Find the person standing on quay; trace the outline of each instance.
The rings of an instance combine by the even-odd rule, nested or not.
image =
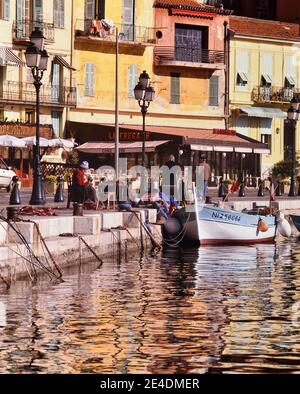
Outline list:
[[[74,171],[73,175],[72,186],[73,202],[80,203],[78,204],[83,204],[83,203],[85,199],[85,191],[86,187],[88,184],[88,179],[86,175],[86,172],[89,168],[89,163],[85,161],[83,161],[78,168]]]
[[[208,184],[211,174],[211,168],[209,164],[207,163],[207,159],[205,155],[203,153],[200,157],[199,167],[203,167],[203,179],[204,183],[203,194],[203,200],[205,201],[207,196]],[[198,190],[202,189],[198,187]]]

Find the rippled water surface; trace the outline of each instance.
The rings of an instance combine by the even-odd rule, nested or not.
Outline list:
[[[4,287],[0,287],[0,373],[200,373],[211,372],[300,372],[300,302],[300,244],[296,242],[272,246],[205,248],[197,250],[167,250],[154,257],[150,255],[131,254],[120,259],[106,260],[104,265],[98,268],[95,262],[65,271],[65,282],[57,285],[50,284],[48,280],[41,280],[34,287],[27,281],[19,282],[6,291]]]

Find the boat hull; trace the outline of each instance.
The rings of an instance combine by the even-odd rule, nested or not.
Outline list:
[[[274,217],[262,217],[258,215],[250,215],[234,211],[208,206],[197,206],[197,212],[187,212],[185,208],[175,215],[185,229],[184,243],[196,243],[203,246],[222,245],[245,245],[261,243],[273,243],[276,235],[276,221]],[[264,220],[268,225],[268,230],[265,232],[258,231],[258,224],[260,219]]]

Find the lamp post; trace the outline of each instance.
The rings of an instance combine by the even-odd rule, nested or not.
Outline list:
[[[137,100],[140,107],[143,118],[142,141],[142,166],[145,167],[146,158],[145,155],[145,142],[146,138],[145,133],[145,120],[147,112],[151,102],[154,101],[155,96],[155,92],[153,88],[150,84],[150,78],[146,71],[142,72],[139,78],[139,81],[134,90],[135,99]]]
[[[295,177],[296,157],[296,133],[297,123],[299,119],[300,112],[299,109],[299,103],[297,99],[293,98],[291,101],[291,105],[287,112],[287,120],[290,125],[291,125],[292,133],[292,162],[291,183],[290,188],[289,197],[294,197],[298,194],[296,192],[295,181],[296,175]]]
[[[26,50],[25,55],[27,67],[31,68],[32,74],[34,81],[33,83],[36,90],[36,142],[33,148],[34,158],[33,173],[33,185],[30,203],[32,205],[44,205],[46,202],[43,191],[42,176],[40,164],[40,89],[42,85],[41,79],[42,80],[44,72],[47,68],[48,60],[49,56],[44,48],[45,38],[40,28],[36,26],[30,37],[30,44]]]

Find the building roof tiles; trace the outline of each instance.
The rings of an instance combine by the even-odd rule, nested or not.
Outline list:
[[[229,21],[230,29],[238,34],[259,37],[277,38],[281,39],[290,40],[300,40],[299,31],[299,25],[297,24],[287,23],[275,21],[263,20],[245,17],[234,16],[230,16]]]
[[[198,11],[211,13],[225,15],[229,15],[233,12],[230,10],[224,9],[223,6],[217,7],[203,4],[201,1],[197,0],[155,0],[153,6],[153,7],[158,8],[178,8],[183,10]]]

